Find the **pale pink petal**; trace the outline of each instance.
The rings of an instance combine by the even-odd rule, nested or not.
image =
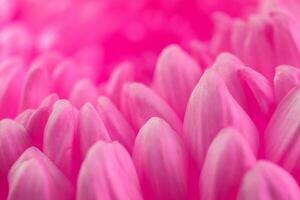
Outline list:
[[[299,129],[300,119],[299,117],[300,113],[300,88],[295,88],[284,98],[278,106],[269,123],[265,135],[265,142],[264,140],[266,158],[271,160],[279,164],[293,175],[298,182],[300,182],[300,176],[299,172],[300,168],[300,162],[299,158],[300,154],[300,139],[299,135],[300,131]]]
[[[96,100],[98,96],[98,92],[97,89],[93,83],[87,79],[82,79],[82,80],[77,82],[73,88],[70,94],[70,96],[69,98],[73,105],[79,108],[87,102],[89,102],[93,104],[94,105],[96,105]]]
[[[81,167],[77,184],[77,200],[96,200],[100,199],[107,200],[142,200],[141,191],[136,171],[130,156],[124,147],[117,142],[107,143],[100,141],[91,147],[84,162]]]
[[[122,87],[123,89],[124,84],[134,81],[135,77],[135,73],[133,64],[129,62],[125,62],[120,64],[114,70],[110,76],[110,78],[107,83],[105,90],[107,95],[118,108],[120,106]]]
[[[55,166],[44,154],[34,147],[30,147],[32,148],[27,149],[15,163],[10,170],[8,178],[9,186],[9,191],[8,200],[17,200],[22,199],[27,200],[31,200],[62,199],[69,200],[73,199],[73,187],[69,181]]]
[[[254,155],[251,149],[248,144],[237,130],[232,128],[225,128],[216,136],[208,150],[201,174],[200,183],[200,192],[202,199],[209,200],[230,200],[236,199],[237,194],[240,183],[245,172],[255,164],[256,160]]]
[[[177,200],[186,199],[188,194],[187,191],[187,170],[188,160],[181,139],[177,133],[162,119],[155,117],[149,120],[140,130],[136,139],[133,154],[133,158],[141,183],[145,199],[155,199],[159,200],[168,199]]]
[[[78,118],[78,130],[80,145],[81,152],[83,157],[84,157],[91,146],[99,140],[107,141],[111,141],[109,134],[103,122],[98,114],[96,110],[90,103],[86,103],[81,107]]]
[[[122,99],[122,111],[125,115],[136,131],[138,131],[141,126],[149,119],[152,117],[160,117],[167,121],[177,132],[181,132],[182,124],[180,120],[176,114],[169,105],[152,90],[146,86],[142,84],[138,83],[131,83],[124,86],[123,90]]]
[[[279,66],[276,68],[276,72],[274,78],[274,86],[276,101],[278,103],[280,103],[283,98],[295,87],[300,85],[300,69],[298,69],[298,68],[286,65],[281,65],[283,66]]]
[[[158,59],[156,69],[154,75],[153,85],[154,89],[158,92],[182,119],[185,112],[187,102],[190,95],[193,89],[197,83],[200,77],[201,73],[200,68],[194,59],[189,56],[186,52],[176,45],[170,45],[163,50],[160,55]]]
[[[184,121],[184,137],[194,159],[198,163],[198,167],[201,168],[205,156],[211,142],[221,129],[230,126],[238,129],[250,145],[254,152],[258,151],[259,138],[256,127],[247,114],[233,98],[221,78],[213,69],[208,69],[202,76],[198,84],[195,88],[190,98]]]
[[[132,151],[133,146],[136,135],[136,134],[125,118],[111,101],[107,97],[103,96],[100,96],[98,100],[98,104],[97,109],[101,118],[103,121],[107,129],[112,140],[116,140],[125,146],[127,150]]]
[[[58,100],[53,106],[53,110],[48,119],[47,123],[45,127],[43,145],[43,151],[64,174],[69,177],[73,177],[77,166],[75,164],[79,162],[77,157],[75,153],[77,153],[75,148],[76,144],[75,144],[77,133],[77,118],[78,112],[68,101],[64,100]]]
[[[278,166],[270,162],[266,161],[259,161],[244,177],[240,189],[238,199],[241,200],[288,200],[296,200],[300,199],[300,191],[299,187],[291,175],[284,170]]]

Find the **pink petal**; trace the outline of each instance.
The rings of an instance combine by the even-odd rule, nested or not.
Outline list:
[[[295,87],[300,85],[300,69],[299,69],[295,67],[284,65],[283,65],[276,68],[276,73],[274,79],[274,87],[276,99],[277,104],[278,103],[280,103],[283,98]]]
[[[28,127],[28,125],[32,116],[35,112],[35,110],[33,109],[28,109],[24,111],[18,115],[15,119],[16,122],[24,126],[24,127]]]
[[[43,143],[44,131],[48,118],[52,111],[52,106],[57,99],[58,99],[58,95],[53,94],[51,95],[50,95],[46,98],[44,100],[31,116],[27,123],[25,127],[32,141],[32,144],[40,149],[44,148],[43,147]]]
[[[230,92],[235,99],[243,108],[249,115],[254,122],[258,126],[259,130],[263,131],[269,118],[272,113],[274,104],[274,99],[273,90],[270,83],[264,76],[250,68],[245,66],[238,58],[230,54],[226,53],[221,53],[218,57],[213,67],[220,75],[226,84]]]
[[[34,147],[31,147],[25,151],[12,167],[9,173],[8,179],[9,183],[9,191],[8,200],[17,200],[21,199],[28,200],[53,199],[64,199],[69,200],[73,199],[73,189],[71,184],[68,180],[51,162],[44,154]]]
[[[98,100],[98,105],[97,109],[101,118],[103,121],[112,139],[112,140],[116,140],[126,147],[127,150],[132,151],[133,146],[136,135],[136,134],[125,118],[115,106],[107,97],[103,96],[100,96]]]
[[[86,103],[81,107],[78,118],[78,131],[82,156],[84,157],[91,146],[99,140],[107,141],[111,141],[109,134],[103,122],[95,109],[90,103]]]
[[[52,92],[52,86],[51,79],[50,75],[45,67],[34,67],[29,71],[25,82],[24,89],[22,94],[21,105],[21,109],[23,110],[27,108],[36,108],[46,96]]]
[[[258,134],[255,126],[247,114],[234,99],[229,92],[225,84],[215,71],[212,69],[208,69],[202,76],[198,84],[191,95],[187,109],[184,122],[184,127],[185,139],[194,159],[198,162],[198,167],[201,168],[206,153],[211,142],[221,129],[230,126],[238,129],[250,145],[253,151],[257,152],[259,143],[258,138]]]
[[[209,200],[221,200],[236,199],[236,198],[241,180],[245,172],[255,164],[256,160],[251,149],[248,144],[237,130],[232,128],[224,128],[213,141],[209,148],[203,167],[201,174],[200,183],[200,192],[202,199]],[[227,166],[229,162],[231,166]]]
[[[187,160],[186,153],[183,147],[181,140],[176,132],[162,119],[154,117],[149,120],[140,130],[136,139],[133,154],[133,159],[137,169],[144,193],[145,199],[174,199],[187,199]]]
[[[23,84],[24,76],[23,66],[24,64],[22,60],[17,58],[12,58],[1,62],[0,65],[0,83],[1,81],[0,90],[0,118],[9,117],[15,117],[19,109],[20,97]]]
[[[188,99],[193,89],[197,83],[200,77],[201,73],[200,68],[194,59],[192,58],[177,45],[170,45],[163,50],[160,55],[158,59],[156,68],[154,76],[154,80],[153,85],[155,89],[166,101],[174,110],[182,119],[184,116],[185,110]]]
[[[297,41],[294,37],[291,26],[297,26],[293,24],[292,23],[292,19],[291,19],[287,16],[279,12],[273,12],[271,14],[273,29],[273,34],[274,46],[276,53],[276,59],[278,64],[286,64],[296,66],[300,66],[300,53],[299,49],[297,45]],[[298,37],[299,30],[297,31],[297,35]]]
[[[270,80],[272,80],[274,74],[276,63],[276,55],[272,46],[272,40],[270,32],[272,31],[270,22],[266,18],[258,16],[254,16],[249,19],[248,25],[248,31],[245,38],[245,42],[242,50],[244,57],[244,62],[248,65],[254,68],[255,70],[264,75]]]
[[[273,113],[275,105],[275,100],[271,84],[264,76],[259,73],[248,67],[238,70],[239,76],[241,80],[245,95],[247,99],[248,107],[247,112],[260,131],[264,131],[266,125],[270,118]]]
[[[266,161],[259,161],[244,177],[240,189],[238,199],[241,200],[288,200],[286,199],[293,200],[298,200],[300,197],[300,192],[299,188],[297,184],[291,175],[278,166],[270,162]]]
[[[77,200],[96,200],[100,199],[107,200],[142,200],[141,190],[135,168],[133,164],[130,156],[124,147],[117,142],[107,143],[100,141],[91,147],[84,162],[83,163],[80,170],[77,186]]]
[[[181,132],[182,124],[180,120],[175,113],[165,101],[161,98],[153,91],[145,85],[138,83],[132,83],[127,85],[123,88],[122,105],[122,110],[125,115],[129,120],[135,130],[139,130],[139,129],[146,121],[152,117],[160,117],[167,121],[177,132]]]
[[[128,62],[126,62],[119,64],[119,65],[117,68],[116,67],[110,76],[110,78],[106,86],[106,93],[108,97],[112,100],[114,104],[118,107],[120,106],[121,96],[122,89],[124,85],[126,83],[134,81],[135,75],[134,67],[132,63]]]
[[[43,147],[43,151],[63,173],[67,175],[67,177],[72,177],[75,175],[74,172],[76,166],[75,163],[79,161],[77,157],[76,159],[75,142],[77,131],[77,111],[68,101],[64,100],[58,100],[53,106],[53,110],[48,119],[47,123],[45,127]]]
[[[288,171],[292,173],[296,180],[300,182],[300,176],[299,172],[300,168],[300,162],[299,158],[300,154],[300,147],[299,126],[300,122],[299,118],[300,112],[300,87],[291,91],[281,102],[278,106],[270,121],[265,134],[265,150],[266,158],[271,160],[279,164]]]
[[[30,139],[28,136],[24,127],[12,120],[8,119],[4,119],[0,121],[0,177],[2,176],[6,176],[10,167],[15,161],[21,155],[25,149],[29,147],[30,143]]]
[[[67,98],[69,95],[73,87],[78,80],[80,80],[80,75],[76,68],[79,68],[73,60],[69,60],[65,59],[67,60],[62,61],[55,69],[53,72],[53,76],[54,88],[58,95],[63,98]]]
[[[98,92],[95,86],[92,82],[87,79],[82,79],[82,80],[77,82],[73,88],[70,94],[70,96],[69,98],[73,105],[79,108],[87,102],[89,102],[93,104],[94,105],[96,104],[96,100],[98,96]]]

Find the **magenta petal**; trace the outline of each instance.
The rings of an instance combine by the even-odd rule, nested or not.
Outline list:
[[[244,177],[242,183],[239,193],[238,200],[288,200],[286,199],[292,200],[296,200],[300,199],[300,191],[299,187],[291,175],[278,166],[270,162],[266,161],[259,161]]]
[[[116,140],[122,144],[131,152],[133,147],[136,134],[125,118],[115,106],[107,97],[103,96],[100,96],[98,100],[98,105],[97,109],[101,118],[103,121],[109,133],[112,140]]]
[[[48,119],[45,129],[43,147],[43,151],[53,162],[59,169],[69,177],[73,176],[76,159],[75,154],[75,143],[77,132],[77,111],[68,101],[64,100],[58,100],[53,106],[53,110]]]
[[[11,200],[20,200],[18,199],[31,200],[62,199],[69,200],[73,199],[73,187],[69,181],[56,167],[44,154],[34,147],[30,147],[32,148],[27,149],[14,164],[10,170],[8,178],[9,186],[9,192],[8,199]]]
[[[78,131],[82,156],[84,157],[91,146],[99,140],[107,141],[111,141],[109,134],[103,122],[95,109],[90,103],[85,103],[80,110],[78,118]]]
[[[123,146],[116,142],[110,143],[99,141],[91,147],[81,167],[77,184],[77,200],[96,200],[100,199],[107,200],[142,200],[141,190],[135,168],[132,161],[131,157]]]
[[[131,123],[137,132],[142,125],[149,119],[152,117],[160,117],[167,121],[177,132],[181,132],[182,124],[180,120],[176,114],[169,105],[152,90],[146,86],[142,84],[138,83],[130,83],[123,88],[122,105],[122,111],[128,118]]]
[[[247,114],[234,99],[229,92],[225,84],[220,77],[213,69],[208,69],[202,76],[198,84],[195,88],[190,98],[184,121],[184,127],[185,139],[194,159],[198,162],[198,167],[201,168],[205,156],[208,148],[211,142],[221,129],[230,126],[237,128],[249,144],[254,152],[258,151],[259,138],[256,127]]]
[[[186,154],[181,139],[175,131],[162,119],[154,117],[149,120],[140,130],[136,139],[133,154],[133,158],[143,189],[145,199],[154,199],[161,200],[166,199],[179,200],[187,198],[187,166],[188,164]]]
[[[155,89],[168,103],[181,118],[183,118],[185,111],[187,102],[190,95],[193,89],[197,83],[201,75],[201,70],[196,61],[177,45],[170,45],[163,50],[160,55],[158,59],[154,77],[153,85]]]
[[[200,185],[200,192],[202,199],[209,200],[232,200],[236,199],[236,198],[241,180],[245,172],[255,164],[256,160],[254,155],[251,149],[248,144],[237,130],[232,128],[224,128],[213,141],[209,148],[203,167],[201,174]],[[227,166],[229,162],[231,166]]]

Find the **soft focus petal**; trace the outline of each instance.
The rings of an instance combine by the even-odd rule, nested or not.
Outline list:
[[[153,85],[155,89],[167,102],[182,119],[185,112],[187,102],[190,95],[193,89],[197,83],[200,77],[201,73],[200,67],[198,65],[192,58],[177,45],[170,45],[163,50],[160,55],[158,59],[156,68],[154,76],[154,80]]]
[[[12,58],[1,62],[0,65],[0,118],[9,117],[15,117],[18,112],[22,87],[23,87],[24,73],[23,69],[22,69],[24,64],[22,60],[17,58]]]
[[[120,105],[122,88],[123,88],[124,84],[134,81],[135,75],[134,67],[132,63],[128,62],[124,62],[124,63],[119,64],[114,70],[110,76],[110,78],[106,86],[106,93],[108,97],[112,100],[117,107],[121,106]]]
[[[124,147],[117,142],[107,143],[100,141],[93,145],[90,149],[84,162],[81,167],[77,185],[77,200],[96,200],[100,199],[107,200],[142,200],[141,190],[135,168],[133,164],[130,156]]]
[[[190,98],[184,121],[184,129],[185,139],[194,159],[197,161],[199,169],[201,167],[208,148],[211,142],[221,129],[230,126],[238,129],[250,145],[253,151],[257,152],[259,143],[258,134],[255,126],[247,114],[234,99],[229,92],[225,84],[220,77],[214,70],[210,69],[203,74],[198,84],[195,88]]]
[[[278,166],[267,161],[259,161],[244,177],[240,188],[238,200],[243,200],[288,200],[286,199],[292,200],[296,200],[300,198],[300,192],[299,187],[291,175]]]
[[[219,134],[213,141],[208,151],[203,167],[201,174],[200,185],[200,192],[202,199],[209,200],[235,200],[241,180],[244,174],[247,170],[253,166],[256,160],[254,155],[251,149],[248,144],[241,135],[238,131],[232,128],[224,128]],[[227,166],[229,162],[231,166]]]
[[[152,117],[160,117],[167,121],[177,132],[181,132],[182,124],[180,120],[176,114],[168,104],[153,91],[145,85],[138,83],[130,83],[123,88],[122,105],[122,110],[125,115],[131,123],[134,129],[137,130],[149,119]]]
[[[133,147],[136,134],[132,128],[129,124],[126,119],[108,98],[104,96],[100,96],[98,100],[98,104],[97,109],[101,118],[103,121],[107,129],[112,140],[116,140],[122,144],[131,152]]]
[[[73,197],[73,189],[71,184],[68,180],[55,166],[44,154],[34,147],[31,147],[25,151],[12,167],[9,173],[8,179],[9,185],[9,191],[8,200],[17,200],[21,199],[28,200],[39,200],[62,199],[71,200]]]
[[[300,69],[298,69],[298,68],[286,65],[281,65],[283,66],[278,66],[276,69],[276,73],[274,77],[274,89],[277,103],[280,103],[281,100],[295,87],[300,85]]]
[[[80,145],[82,156],[85,156],[90,147],[99,140],[107,141],[111,141],[109,134],[103,122],[95,109],[90,103],[86,103],[81,107],[78,118],[78,130]]]
[[[150,119],[141,129],[136,139],[133,154],[134,163],[135,163],[141,183],[145,199],[154,199],[161,200],[165,199],[176,200],[187,199],[187,159],[185,150],[184,150],[182,142],[177,133],[162,119],[154,117]]]
[[[96,100],[98,96],[98,92],[97,89],[94,84],[90,81],[86,79],[84,79],[76,83],[71,92],[69,98],[73,105],[79,108],[87,102],[89,102],[93,104],[94,105],[96,104]]]

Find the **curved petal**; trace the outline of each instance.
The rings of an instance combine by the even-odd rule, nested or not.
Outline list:
[[[178,200],[187,198],[187,169],[188,165],[186,153],[183,147],[182,142],[177,133],[162,119],[154,117],[149,120],[140,130],[136,139],[133,154],[133,158],[141,183],[145,199],[155,199],[160,200],[167,199]]]
[[[295,176],[296,180],[300,182],[300,177],[299,173],[300,167],[300,162],[299,158],[300,154],[300,139],[299,135],[300,131],[300,121],[299,117],[300,111],[300,88],[296,88],[288,94],[281,102],[278,106],[269,123],[265,135],[265,154],[266,158],[280,164],[284,168]]]
[[[142,200],[141,191],[134,165],[130,156],[124,147],[117,142],[107,143],[100,141],[91,147],[84,162],[81,167],[77,184],[77,200],[96,200],[100,199],[107,200]]]
[[[78,118],[78,130],[80,145],[82,156],[84,157],[91,146],[99,140],[107,141],[111,141],[109,134],[103,122],[95,109],[90,103],[85,103],[80,110]]]
[[[283,98],[295,87],[300,85],[300,69],[298,69],[298,68],[286,65],[281,65],[283,66],[279,66],[276,68],[276,72],[274,78],[274,88],[276,100],[277,103],[280,103]]]
[[[236,199],[237,194],[240,183],[244,174],[249,169],[256,163],[256,159],[251,149],[248,144],[237,130],[232,128],[224,128],[215,138],[210,146],[202,169],[200,181],[200,192],[202,199],[209,200],[230,200]],[[227,166],[229,162],[231,166]]]
[[[160,117],[166,120],[177,132],[181,132],[182,124],[180,120],[176,114],[168,104],[153,91],[145,85],[138,83],[131,83],[124,86],[123,90],[122,103],[122,109],[123,113],[127,116],[133,127],[137,131],[146,121],[152,117]]]
[[[69,177],[74,176],[75,163],[78,159],[75,154],[75,145],[77,129],[77,111],[68,101],[64,100],[59,100],[53,105],[53,109],[48,119],[47,123],[45,127],[43,147],[43,151],[53,162],[59,169]]]
[[[8,177],[9,187],[9,191],[8,200],[17,200],[22,199],[26,200],[57,199],[64,199],[69,200],[73,199],[73,186],[69,181],[56,167],[44,154],[34,147],[30,147],[32,148],[27,149],[14,164],[10,170]]]
[[[193,89],[197,83],[201,75],[201,71],[196,61],[177,45],[169,45],[162,51],[158,59],[157,64],[154,75],[153,86],[157,92],[161,95],[180,117],[183,119],[188,99]]]
[[[116,140],[118,141],[126,147],[129,152],[131,152],[133,147],[136,134],[125,118],[115,106],[107,97],[103,96],[100,96],[98,100],[98,104],[97,109],[101,118],[103,121],[109,133],[112,140]]]
[[[244,177],[240,189],[238,197],[239,200],[288,200],[286,199],[293,200],[298,200],[300,197],[300,190],[297,184],[291,175],[278,166],[270,162],[266,161],[259,161]]]
[[[258,149],[259,141],[257,130],[255,126],[247,114],[234,99],[229,92],[225,84],[217,73],[212,69],[208,69],[202,76],[198,84],[195,88],[190,98],[184,121],[184,137],[194,159],[198,163],[198,167],[201,168],[205,156],[211,142],[221,129],[230,126],[238,129],[250,145],[253,151],[256,153]]]

